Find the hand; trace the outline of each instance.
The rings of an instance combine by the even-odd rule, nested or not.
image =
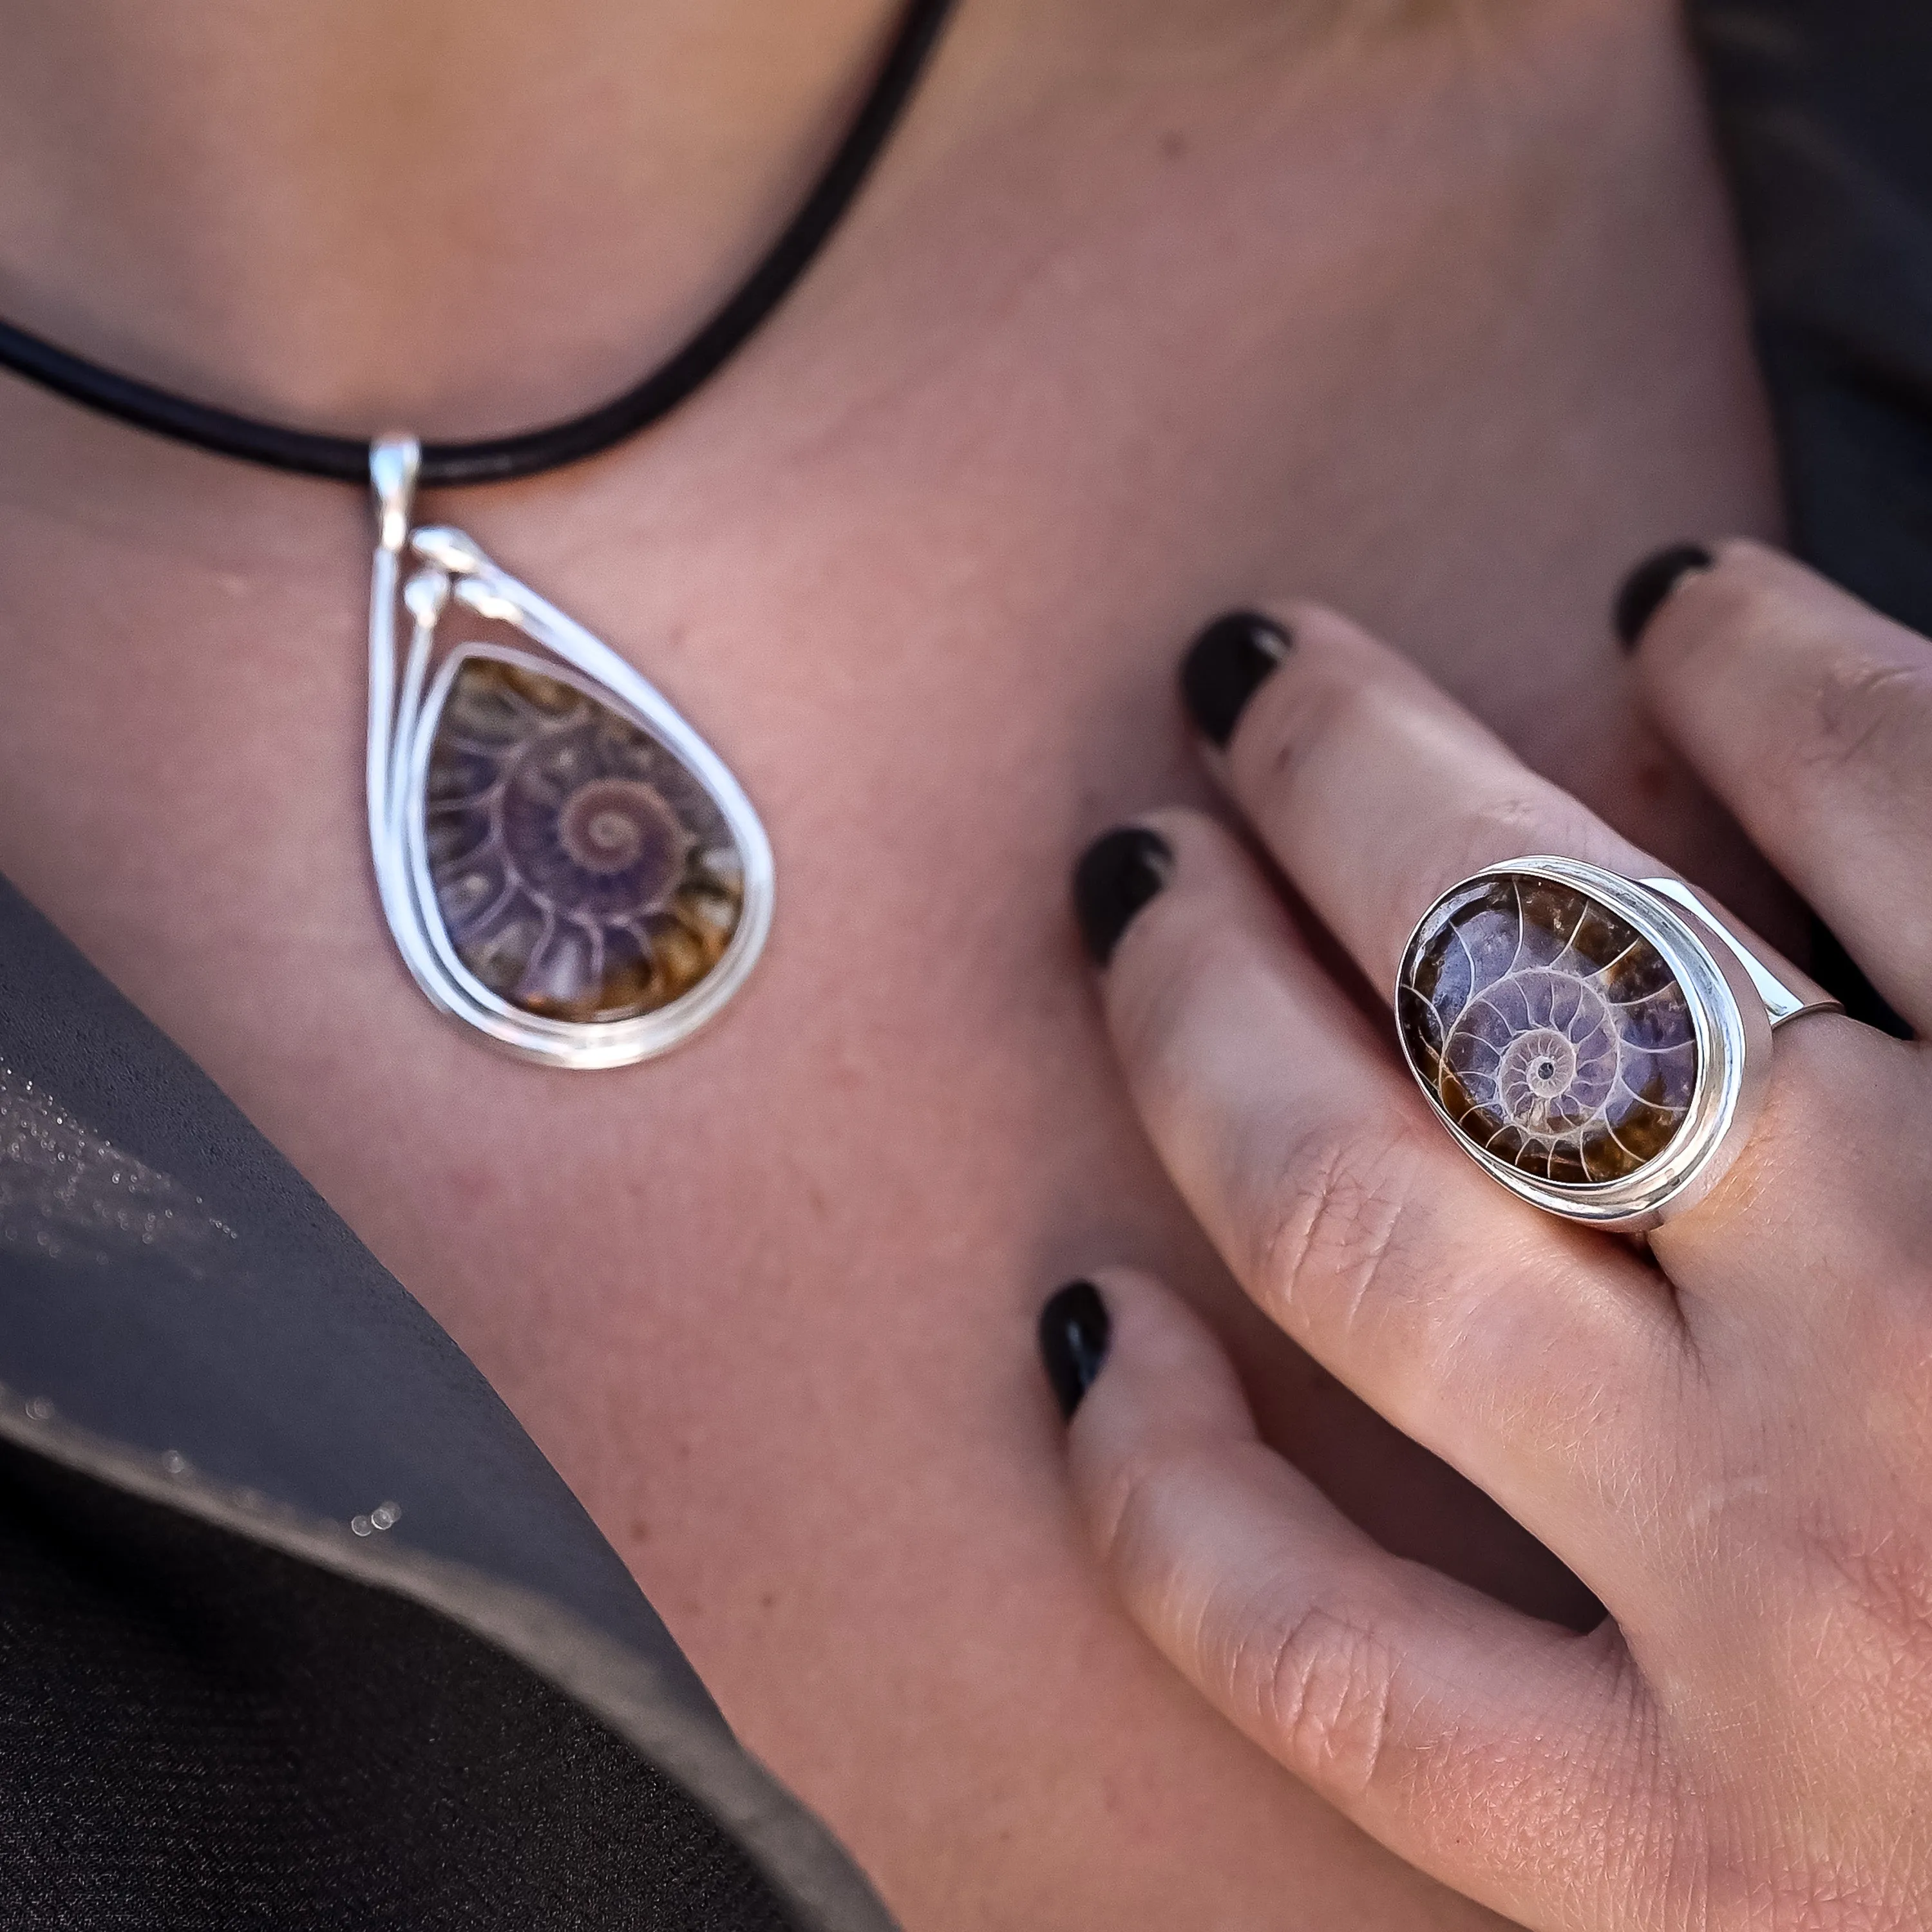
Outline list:
[[[1220,1345],[1174,1293],[1134,1273],[1104,1270],[1048,1304],[1042,1340],[1070,1424],[1071,1482],[1102,1564],[1146,1635],[1228,1718],[1399,1855],[1531,1928],[1900,1929],[1932,1922],[1932,1068],[1925,1048],[1832,1014],[1797,1019],[1776,1036],[1770,1096],[1744,1151],[1710,1197],[1638,1245],[1543,1215],[1488,1179],[1436,1120],[1379,1025],[1325,971],[1255,863],[1214,823],[1178,810],[1101,841],[1083,862],[1080,904],[1116,1045],[1143,1121],[1174,1180],[1245,1289],[1279,1325],[1399,1426],[1484,1488],[1594,1589],[1610,1615],[1588,1635],[1541,1623],[1378,1547],[1261,1442]],[[1740,542],[1680,580],[1644,628],[1635,670],[1662,726],[1906,1019],[1932,1030],[1932,648],[1772,552]],[[1450,883],[1530,851],[1571,855],[1638,878],[1663,870],[1558,788],[1535,776],[1401,658],[1326,610],[1294,606],[1214,663],[1191,662],[1192,702],[1232,795],[1300,897],[1378,989],[1390,988],[1411,926]]]

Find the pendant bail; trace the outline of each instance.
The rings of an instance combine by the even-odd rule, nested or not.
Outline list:
[[[377,508],[379,545],[384,551],[399,555],[406,542],[422,454],[419,440],[407,433],[391,431],[378,436],[371,445],[369,461],[370,484]]]

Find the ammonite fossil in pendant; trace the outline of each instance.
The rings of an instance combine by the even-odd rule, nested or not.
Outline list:
[[[1688,996],[1660,951],[1634,927],[1579,886],[1507,871],[1474,879],[1437,903],[1411,940],[1398,980],[1397,1021],[1411,1064],[1454,1127],[1488,1155],[1536,1178],[1572,1186],[1622,1180],[1661,1156],[1690,1117],[1699,1075],[1699,1046]]]
[[[432,1004],[508,1053],[550,1066],[584,1070],[628,1066],[670,1049],[712,1022],[746,981],[772,926],[774,890],[772,851],[754,807],[731,772],[698,731],[632,664],[566,613],[499,567],[460,530],[409,521],[417,445],[400,435],[379,439],[370,454],[380,532],[372,577],[367,799],[375,880],[386,921],[407,970]],[[515,642],[447,635],[472,623],[508,629]],[[412,622],[407,647],[400,647],[398,611]]]
[[[662,743],[566,674],[550,674],[501,654],[465,653],[456,666],[432,728],[424,793],[425,844],[434,903],[456,956],[480,983],[522,1012],[578,1023],[610,1023],[655,1012],[690,994],[718,964],[737,928],[743,904],[743,865],[729,824],[706,788]]]

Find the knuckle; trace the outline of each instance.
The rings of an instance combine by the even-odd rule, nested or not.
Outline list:
[[[1915,666],[1873,660],[1852,650],[1838,650],[1823,655],[1802,695],[1800,726],[1794,738],[1799,759],[1809,774],[1827,778],[1859,775],[1903,764],[1916,770],[1928,721],[1932,721],[1932,674]]]
[[[1291,1768],[1332,1796],[1357,1802],[1398,1777],[1392,1742],[1405,1729],[1400,1647],[1383,1632],[1372,1616],[1326,1603],[1306,1606],[1284,1629],[1257,1637],[1254,1658],[1237,1664],[1236,1677],[1253,1679],[1258,1717],[1279,1755]]]
[[[1200,1445],[1154,1444],[1127,1452],[1109,1469],[1102,1481],[1095,1522],[1100,1561],[1139,1621],[1161,1646],[1178,1656],[1195,1652],[1211,1676],[1209,1634],[1229,1624],[1221,1582],[1190,1558],[1196,1527],[1216,1510],[1226,1489],[1226,1466]]]
[[[1111,1474],[1102,1527],[1102,1555],[1136,1618],[1222,1708],[1289,1767],[1340,1799],[1357,1799],[1381,1784],[1394,1759],[1390,1741],[1403,1736],[1403,1756],[1426,1765],[1428,1753],[1406,1736],[1409,1706],[1400,1690],[1404,1648],[1394,1625],[1370,1604],[1334,1594],[1310,1604],[1298,1581],[1268,1565],[1238,1575],[1210,1572],[1187,1559],[1188,1530],[1226,1480],[1226,1466],[1204,1450],[1178,1447],[1129,1456]]]
[[[1430,1322],[1431,1300],[1413,1257],[1427,1250],[1417,1223],[1427,1212],[1426,1171],[1435,1150],[1417,1124],[1350,1124],[1312,1135],[1295,1150],[1262,1224],[1252,1273],[1259,1300],[1282,1325],[1342,1345],[1366,1326],[1384,1332],[1394,1322],[1408,1329]]]
[[[1101,1488],[1096,1527],[1102,1561],[1124,1579],[1148,1571],[1148,1555],[1163,1546],[1173,1505],[1190,1485],[1183,1459],[1165,1446],[1155,1444],[1137,1446],[1120,1456],[1108,1470]]]

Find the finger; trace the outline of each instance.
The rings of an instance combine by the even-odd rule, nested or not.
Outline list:
[[[1713,566],[1686,574],[1640,632],[1636,661],[1642,688],[1661,727],[1783,874],[1812,904],[1888,1000],[1922,1034],[1932,1030],[1932,645],[1789,559],[1756,544],[1737,541],[1718,547]]]
[[[1103,1366],[1072,1416],[1069,1445],[1076,1498],[1100,1556],[1134,1620],[1178,1670],[1246,1735],[1392,1850],[1465,1893],[1528,1924],[1600,1924],[1603,1899],[1636,1891],[1634,1865],[1648,1855],[1628,1805],[1649,1784],[1642,1754],[1646,1693],[1612,1623],[1584,1637],[1515,1612],[1424,1567],[1391,1558],[1333,1508],[1307,1480],[1259,1442],[1231,1367],[1210,1334],[1179,1300],[1144,1277],[1110,1271],[1096,1278],[1111,1330]]]
[[[1174,812],[1153,819],[1170,855],[1166,885],[1140,911],[1115,951],[1102,985],[1108,1021],[1138,1110],[1170,1174],[1239,1281],[1276,1322],[1387,1418],[1479,1484],[1616,1608],[1642,1564],[1636,1546],[1655,1517],[1660,1490],[1700,1466],[1697,1446],[1674,1418],[1684,1335],[1666,1283],[1628,1250],[1528,1208],[1491,1184],[1438,1126],[1406,1070],[1310,954],[1250,861],[1222,830],[1196,814]]]

